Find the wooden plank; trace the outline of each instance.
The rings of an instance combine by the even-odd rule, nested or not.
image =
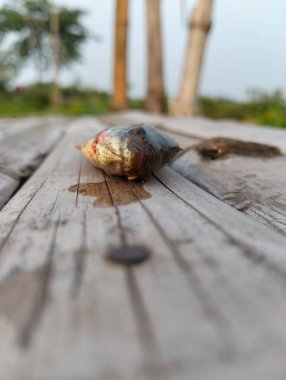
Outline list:
[[[53,127],[51,126],[43,127],[35,127],[18,135],[16,140],[13,135],[0,143],[0,167],[2,172],[4,171],[14,176],[25,177],[30,175],[38,165],[38,164],[48,152],[55,142],[60,138],[62,130],[60,126]]]
[[[0,173],[1,177],[0,186],[0,209],[9,199],[15,190],[19,185],[22,179],[31,175],[33,171],[37,168],[44,158],[50,151],[61,136],[64,126],[62,122],[58,124],[49,125],[44,122],[44,125],[37,125],[31,128],[27,128],[21,124],[22,132],[17,131],[15,135],[11,134],[0,142]]]
[[[11,136],[14,136],[20,133],[24,133],[26,131],[30,130],[30,129],[38,126],[60,124],[65,124],[67,121],[67,119],[63,117],[53,116],[49,116],[47,117],[28,117],[17,119],[10,119],[6,120],[0,119],[0,141]]]
[[[29,194],[37,182],[38,193],[34,193],[32,209],[27,208],[21,216],[20,224],[34,230],[30,238],[36,243],[29,253],[39,257],[36,262],[28,260],[34,267],[45,262],[53,236],[60,211],[62,215],[57,236],[61,237],[57,243],[57,250],[62,251],[63,255],[53,254],[53,268],[54,285],[49,285],[49,294],[53,294],[53,288],[59,280],[61,290],[55,288],[56,306],[60,301],[64,307],[56,311],[54,302],[42,321],[44,327],[38,331],[40,343],[32,346],[26,354],[21,356],[17,366],[2,368],[2,374],[9,378],[14,367],[14,378],[20,378],[23,374],[33,376],[35,366],[29,364],[37,363],[35,376],[43,378],[55,378],[62,372],[64,377],[84,378],[87,373],[90,379],[102,373],[102,378],[111,376],[118,363],[124,372],[129,371],[126,362],[115,358],[116,348],[107,342],[124,343],[124,339],[117,341],[116,336],[126,337],[126,342],[131,368],[137,365],[136,350],[138,351],[137,336],[132,327],[134,323],[124,285],[124,270],[106,270],[97,251],[99,242],[104,247],[108,232],[102,225],[101,219],[95,217],[106,216],[111,228],[116,217],[113,210],[108,212],[104,209],[95,216],[90,209],[91,217],[88,226],[88,239],[94,244],[83,250],[86,262],[85,276],[87,283],[80,287],[85,289],[83,297],[79,297],[78,292],[80,267],[78,254],[85,243],[83,239],[83,211],[75,209],[77,193],[68,192],[68,186],[78,182],[80,163],[79,154],[73,147],[81,137],[74,140],[69,136],[39,170],[16,196],[14,204],[29,201]],[[41,294],[32,298],[27,294],[28,311],[19,332],[21,345],[28,345],[38,326],[30,327],[36,308],[32,306],[37,303]],[[46,355],[50,350],[46,328],[50,329],[51,338],[57,340],[51,360],[56,365],[54,369],[46,364]],[[48,224],[46,229],[31,227],[31,219],[36,218],[35,227],[43,224],[43,218],[47,218]],[[14,258],[17,262],[23,241],[12,250]],[[104,278],[112,283],[105,303],[105,285]],[[118,310],[115,324],[110,323],[113,318],[113,306]],[[114,240],[108,238],[109,244],[116,243],[119,234],[114,234]],[[75,328],[76,322],[78,333],[73,338],[69,335]],[[108,374],[111,353],[115,361]],[[61,270],[65,271],[72,265],[67,276],[62,277]],[[37,287],[43,282],[39,277],[33,286]],[[132,372],[127,377],[121,377],[120,370],[116,378],[131,378]],[[10,209],[11,201],[2,212],[6,213]],[[67,356],[62,356],[63,350],[69,347]],[[65,239],[72,231],[73,239]],[[15,226],[13,234],[19,235]],[[51,171],[48,179],[47,172],[49,167]],[[41,341],[41,335],[48,345]],[[78,126],[82,130],[82,120]],[[56,358],[60,353],[61,361]],[[61,339],[57,339],[60,330]],[[65,154],[63,147],[68,149]],[[47,288],[43,285],[42,292]],[[57,165],[57,171],[52,173]],[[70,338],[75,344],[70,344]],[[73,362],[67,362],[73,357]],[[46,242],[47,249],[43,248]],[[21,193],[26,194],[25,199]],[[49,216],[54,209],[52,217]],[[55,274],[59,271],[60,276]],[[103,373],[106,367],[106,374]]]
[[[7,201],[17,188],[19,185],[19,180],[16,179],[11,177],[11,176],[1,173],[0,174],[0,209]]]
[[[188,117],[168,117],[160,115],[155,115],[137,111],[122,112],[118,114],[118,119],[122,117],[131,121],[155,124],[163,126],[165,129],[169,129],[175,133],[183,134],[200,139],[203,139],[217,137],[224,137],[256,142],[261,143],[274,145],[280,148],[284,154],[286,151],[286,147],[285,130],[281,129],[258,126],[250,124],[244,124],[232,121],[226,121],[220,120],[216,121],[208,119],[197,117],[192,118]]]
[[[0,377],[4,379],[111,379],[172,379],[181,380],[198,379],[246,378],[283,380],[285,375],[284,357],[286,352],[285,248],[286,238],[233,209],[169,169],[163,170],[143,185],[110,179],[84,161],[73,147],[99,131],[104,126],[91,118],[76,121],[55,150],[0,213]],[[150,259],[137,268],[112,264],[104,258],[108,252],[118,246],[132,248],[136,245],[151,251]],[[86,184],[101,189],[96,198],[81,191]]]
[[[26,117],[24,118],[10,118],[4,119],[6,118],[0,118],[0,136],[1,140],[5,135],[7,133],[11,132],[15,129],[16,131],[22,128],[24,128],[30,125],[35,126],[35,123],[40,124],[39,122],[41,118],[37,117]]]
[[[285,172],[286,164],[286,157],[261,158],[249,157],[243,157],[231,155],[224,159],[212,160],[202,160],[194,150],[190,150],[181,156],[172,166],[178,172],[216,197],[265,224],[285,234],[286,232],[286,198],[285,194],[286,184]]]

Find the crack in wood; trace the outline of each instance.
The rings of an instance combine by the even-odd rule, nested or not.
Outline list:
[[[282,194],[266,197],[259,193],[256,188],[253,188],[244,182],[240,183],[236,182],[236,191],[226,191],[218,181],[218,185],[212,180],[205,180],[205,178],[196,175],[191,175],[191,168],[187,169],[187,166],[181,161],[179,167],[176,162],[173,169],[185,177],[191,182],[207,192],[219,200],[227,203],[238,210],[241,211],[250,216],[261,222],[265,225],[269,226],[281,234],[285,235],[286,217],[285,213],[280,211],[285,209],[284,205],[286,201]],[[285,222],[282,220],[275,217],[274,213],[281,215]],[[263,189],[260,184],[259,188],[263,191],[269,188]],[[280,200],[275,201],[275,197]],[[264,206],[268,206],[266,211]]]
[[[172,193],[180,199],[187,205],[197,212],[201,216],[204,218],[224,234],[229,242],[241,248],[241,250],[244,256],[256,263],[260,263],[265,265],[269,269],[280,276],[283,281],[286,282],[286,274],[284,270],[278,265],[272,262],[266,257],[261,254],[261,253],[254,250],[253,247],[250,247],[246,244],[245,244],[240,240],[229,234],[227,230],[210,218],[203,212],[198,209],[198,208],[191,204],[179,195],[165,184],[154,174],[153,174],[156,179],[165,187]]]
[[[55,250],[57,235],[58,228],[60,224],[60,217],[55,224],[53,233],[49,248],[47,254],[46,264],[43,268],[42,274],[40,280],[38,295],[35,302],[30,314],[26,322],[23,327],[19,332],[18,341],[21,348],[25,349],[29,348],[32,341],[32,338],[35,333],[36,329],[40,322],[44,312],[46,305],[48,301],[49,291],[48,293],[50,280],[52,276],[53,266],[53,258]]]
[[[79,292],[82,283],[82,279],[85,267],[85,260],[88,248],[87,247],[87,222],[86,211],[85,209],[83,213],[82,232],[82,240],[80,249],[76,251],[74,255],[75,265],[75,270],[71,291],[71,295],[73,296],[77,296]]]
[[[168,368],[161,355],[155,335],[155,333],[140,290],[133,270],[130,268],[125,268],[125,279],[132,309],[137,326],[139,337],[139,339],[143,346],[143,369],[147,376],[152,376],[168,376]]]
[[[27,203],[25,205],[19,213],[16,218],[7,234],[3,240],[0,245],[0,254],[7,243],[13,231],[22,215],[34,198],[39,190],[43,187],[48,178],[49,177],[47,177],[36,190],[31,196]]]
[[[283,235],[285,235],[285,229],[286,223],[279,219],[275,218],[273,214],[272,213],[271,217],[261,208],[259,204],[255,204],[255,208],[251,207],[247,209],[247,214],[250,214],[248,215],[254,214],[258,220],[262,220],[264,225],[269,226],[269,225],[277,232]],[[285,219],[285,215],[282,214],[282,215]],[[281,227],[280,228],[277,224],[281,225]],[[276,213],[276,210],[272,210],[275,211]],[[280,214],[279,211],[278,214]]]
[[[147,351],[151,351],[153,353],[157,353],[158,348],[156,341],[155,336],[151,322],[142,298],[142,295],[135,277],[134,271],[129,267],[124,270],[126,283],[130,297],[131,306],[135,316],[135,320],[138,325],[138,331],[140,335],[140,339],[143,343]]]
[[[142,294],[137,283],[133,268],[124,266],[125,280],[130,300],[136,323],[141,345],[143,350],[143,368],[146,373],[158,373],[167,375],[166,367],[160,358],[161,356],[149,315],[143,301]],[[120,238],[122,247],[131,247],[127,240],[125,231],[123,227],[120,210],[113,198],[111,187],[109,185],[109,180],[105,174],[103,174],[106,183],[106,187],[116,214],[117,224],[120,234]],[[124,183],[128,186],[128,182]],[[156,357],[154,361],[154,353]],[[133,192],[132,193],[137,200]]]
[[[209,294],[204,288],[199,278],[196,274],[191,265],[182,255],[179,248],[169,237],[162,228],[161,226],[148,208],[138,199],[142,207],[157,230],[162,237],[170,251],[175,262],[176,262],[182,273],[185,277],[191,291],[193,291],[207,319],[220,326],[221,330],[226,332],[228,330],[230,333],[231,327],[228,321],[225,317],[220,308],[217,308]],[[222,350],[222,359],[223,357],[226,361],[235,355],[233,342],[231,342],[229,333],[226,340],[226,344]],[[132,189],[132,184],[129,184],[131,190],[136,197],[136,193]]]
[[[106,186],[110,199],[115,210],[116,215],[117,219],[117,223],[120,234],[120,237],[122,246],[126,246],[127,245],[127,241],[126,236],[124,230],[122,226],[122,222],[120,213],[118,207],[115,203],[112,196],[111,190],[109,186],[107,177],[105,173],[103,173],[103,175]]]
[[[79,189],[80,187],[80,183],[81,175],[82,167],[83,159],[81,155],[80,160],[80,165],[78,179],[78,183],[76,195],[76,208],[78,204]]]
[[[58,167],[61,161],[61,157],[56,163],[51,171],[42,182],[41,184],[34,192],[30,197],[28,201],[19,213],[16,218],[7,234],[4,239],[0,244],[0,254],[7,243],[13,231],[22,215],[32,201],[36,195],[43,187],[49,178],[54,174]],[[54,207],[55,203],[54,204],[52,208]]]

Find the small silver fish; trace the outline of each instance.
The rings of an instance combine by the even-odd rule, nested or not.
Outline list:
[[[102,131],[93,139],[86,142],[83,146],[79,148],[85,157],[96,167],[111,175],[122,177],[126,177],[130,180],[143,180],[147,178],[150,173],[158,170],[172,161],[181,149],[174,139],[162,132],[150,126],[142,124],[135,124],[137,125],[120,126],[109,128]]]

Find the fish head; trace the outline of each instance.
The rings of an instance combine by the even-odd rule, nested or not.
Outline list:
[[[124,159],[128,158],[128,152],[126,148],[126,140],[115,131],[108,129],[102,131],[93,139],[87,141],[80,149],[82,153],[95,167],[107,170],[110,174],[120,175],[122,171],[122,166]]]
[[[87,141],[81,146],[76,146],[77,149],[79,149],[86,159],[92,163],[94,165],[96,165],[96,161],[94,156],[93,145],[94,139],[92,139]]]

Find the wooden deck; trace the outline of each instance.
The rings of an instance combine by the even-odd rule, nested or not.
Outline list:
[[[230,379],[285,380],[286,328],[286,131],[199,119],[169,118],[136,112],[128,112],[97,118],[81,118],[70,120],[57,117],[43,119],[7,120],[0,122],[0,262],[0,380],[214,380]],[[155,174],[143,185],[106,177],[102,172],[93,168],[74,148],[108,125],[144,121],[174,135],[184,149],[183,153],[171,166]],[[282,155],[268,157],[266,149],[258,149],[255,157],[238,151],[210,161],[194,147],[213,137],[224,137],[273,145],[281,149]],[[132,251],[139,258],[148,254],[150,258],[139,265],[115,264],[109,257]]]

